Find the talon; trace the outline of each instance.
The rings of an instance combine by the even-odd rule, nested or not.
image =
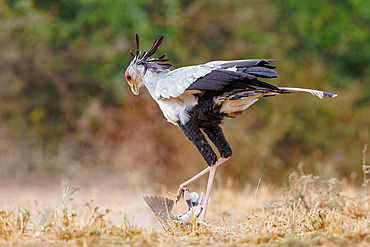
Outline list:
[[[176,198],[176,203],[183,197],[185,190],[189,191],[189,190],[186,186],[182,186],[180,185]]]

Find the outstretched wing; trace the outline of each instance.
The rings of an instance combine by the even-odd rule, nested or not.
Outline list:
[[[162,196],[145,196],[144,199],[153,212],[157,217],[163,225],[169,224],[169,220],[174,216],[171,213],[171,212],[174,206],[174,201],[170,199],[161,197]]]
[[[185,67],[174,70],[164,76],[158,83],[155,92],[155,98],[160,99],[174,97],[178,97],[187,90],[222,90],[226,87],[239,88],[247,88],[254,89],[254,87],[265,88],[276,90],[279,88],[258,79],[258,77],[267,78],[273,78],[278,77],[277,73],[273,70],[274,66],[270,65],[269,63],[277,60],[255,59],[252,60],[219,61],[215,61],[202,65]]]

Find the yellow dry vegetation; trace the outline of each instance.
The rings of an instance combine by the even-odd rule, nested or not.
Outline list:
[[[75,207],[73,203],[77,189],[68,187],[63,190],[61,203],[53,208],[46,207],[36,202],[29,202],[26,207],[18,206],[0,209],[0,245],[53,246],[182,246],[192,245],[233,246],[255,245],[294,246],[308,246],[317,245],[332,246],[337,245],[366,246],[370,245],[370,195],[368,186],[355,187],[344,181],[339,181],[335,179],[324,179],[311,175],[301,173],[291,173],[288,185],[284,188],[276,188],[258,183],[257,187],[247,186],[241,190],[234,187],[230,179],[224,186],[218,186],[214,191],[208,216],[209,221],[205,224],[194,223],[187,227],[174,224],[168,229],[150,229],[135,226],[134,220],[129,220],[130,216],[121,211],[114,209],[102,209],[92,201],[86,203],[82,206]]]

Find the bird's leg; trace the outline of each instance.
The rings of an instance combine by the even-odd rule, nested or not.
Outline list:
[[[227,158],[231,157],[232,153],[231,147],[230,146],[226,139],[220,126],[218,125],[213,125],[215,126],[210,126],[204,127],[202,128],[209,138],[215,145],[219,152],[221,157],[226,158]]]
[[[204,222],[208,205],[209,200],[212,186],[216,170],[217,167],[222,164],[230,158],[225,158],[221,157],[216,163],[216,164],[211,166],[209,172],[210,172],[208,181],[207,186],[204,202],[203,211],[201,215],[199,220],[202,222]]]
[[[217,160],[217,156],[201,131],[196,123],[190,120],[188,123],[184,124],[179,123],[179,126],[184,133],[192,143],[196,146],[203,157],[209,166],[215,164]],[[176,199],[176,202],[180,200],[185,190],[186,186],[203,176],[204,174],[209,173],[210,167],[208,167],[190,179],[180,185]]]
[[[210,171],[205,197],[205,201],[202,214],[200,218],[200,221],[204,221],[206,216],[206,213],[210,196],[212,186],[217,166],[221,165],[223,163],[231,157],[232,153],[231,147],[230,146],[226,139],[220,126],[219,125],[216,125],[212,126],[207,126],[203,128],[203,130],[207,135],[212,142],[214,143],[219,152],[221,156],[221,157],[216,163],[216,164],[210,167]]]
[[[186,181],[179,186],[179,189],[177,194],[176,201],[177,203],[180,200],[184,193],[188,185],[190,184],[201,177],[206,174],[210,171],[210,166],[208,166],[208,167],[190,179]]]

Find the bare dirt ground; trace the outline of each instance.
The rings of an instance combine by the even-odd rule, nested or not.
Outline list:
[[[163,195],[160,193],[153,191],[149,188],[145,190],[133,186],[129,189],[119,189],[112,187],[108,188],[95,185],[77,188],[72,186],[63,188],[56,186],[49,186],[45,187],[37,186],[16,186],[3,185],[0,189],[0,201],[2,209],[25,208],[37,206],[37,207],[47,209],[61,209],[65,206],[73,210],[87,209],[92,206],[99,207],[99,210],[111,210],[111,215],[107,217],[118,222],[122,217],[115,213],[120,212],[127,215],[127,219],[137,227],[142,228],[158,230],[162,230],[161,226],[143,199],[144,195]],[[236,194],[233,194],[231,184],[222,190],[216,189],[213,194],[212,201],[217,200],[219,205],[215,208],[210,207],[208,214],[210,222],[217,224],[222,223],[223,219],[216,216],[232,214],[234,220],[241,220],[246,217],[249,211],[244,210],[260,206],[269,199],[276,198],[279,193],[275,195],[273,189],[265,188],[259,190],[257,194],[247,188],[243,191],[238,191],[240,198],[230,198]],[[182,213],[186,211],[187,207],[182,200],[175,208],[175,213]],[[167,192],[165,197],[174,198],[173,193]],[[63,196],[64,190],[68,188],[67,196]]]
[[[158,195],[158,191],[133,187],[123,188],[92,185],[79,188],[54,186],[43,187],[37,186],[2,186],[0,192],[0,245],[51,246],[116,246],[122,245],[145,246],[173,246],[204,245],[223,246],[260,245],[307,246],[317,245],[332,246],[340,245],[365,246],[370,245],[370,204],[368,188],[356,188],[335,179],[322,179],[314,176],[294,173],[289,178],[290,184],[285,188],[273,188],[262,180],[260,185],[247,186],[243,189],[236,189],[230,180],[221,184],[216,184],[207,215],[208,221],[206,225],[195,223],[187,227],[179,225],[166,229],[162,228],[142,198],[143,195],[152,194]],[[183,201],[175,209],[175,213],[185,212],[186,207]],[[166,196],[174,198],[168,192]]]

